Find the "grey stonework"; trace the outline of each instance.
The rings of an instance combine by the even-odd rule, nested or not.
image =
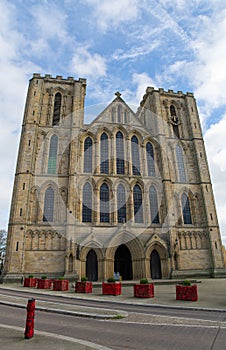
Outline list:
[[[5,269],[3,275],[5,281],[15,280],[29,274],[40,276],[44,274],[53,277],[64,275],[71,279],[87,275],[91,279],[103,280],[114,275],[116,267],[127,279],[184,277],[195,276],[224,276],[225,272],[222,245],[211,183],[196,102],[192,93],[187,93],[159,90],[148,87],[136,113],[124,102],[118,92],[116,97],[91,124],[84,124],[84,103],[86,91],[86,79],[75,80],[71,77],[64,79],[60,76],[54,78],[49,75],[34,74],[30,81],[25,109],[10,215]],[[109,222],[100,222],[100,189],[103,184],[107,184],[109,191]],[[83,222],[83,190],[87,182],[92,189],[92,222]],[[124,174],[117,174],[117,163],[116,134],[120,131],[123,136],[124,148]],[[118,223],[117,190],[120,183],[124,186],[126,198],[126,219]],[[142,192],[142,222],[136,222],[134,215],[134,200],[133,191],[137,184]],[[108,138],[108,174],[101,172],[101,136],[104,132]],[[92,173],[84,172],[84,143],[88,135],[92,141],[91,157],[92,161]],[[44,219],[45,194],[49,187],[54,195],[53,217],[50,221]],[[158,222],[152,222],[149,194],[150,186],[156,189],[158,208]],[[132,136],[136,136],[138,147],[134,152],[139,155],[140,174],[133,175]],[[151,143],[154,155],[155,173],[148,174],[147,143]],[[189,199],[191,222],[184,223],[182,200],[183,193]],[[50,153],[50,145],[53,135],[57,136],[56,160]],[[178,146],[182,154],[183,162],[180,169],[177,156]],[[53,115],[57,116],[59,107],[59,123],[53,124]],[[56,101],[56,93],[61,100],[58,107]]]

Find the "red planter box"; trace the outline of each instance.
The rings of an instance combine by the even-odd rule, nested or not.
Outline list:
[[[37,279],[37,288],[40,289],[51,289],[52,285],[52,280],[48,279]]]
[[[53,285],[53,290],[56,291],[68,291],[69,287],[69,281],[67,280],[54,280]]]
[[[197,301],[198,299],[197,285],[187,286],[180,285],[176,285],[176,300],[182,300],[193,301]]]
[[[109,282],[103,282],[102,285],[102,294],[105,295],[115,295],[113,296],[120,295],[121,293],[121,283],[119,282],[114,282],[116,283],[112,282],[108,283]]]
[[[22,286],[27,287],[36,287],[37,281],[37,279],[35,278],[29,278],[25,277],[24,281],[24,285]]]
[[[134,297],[141,298],[153,298],[154,296],[154,285],[152,284],[135,284],[134,287]]]
[[[92,293],[92,282],[76,282],[75,291],[77,293]]]

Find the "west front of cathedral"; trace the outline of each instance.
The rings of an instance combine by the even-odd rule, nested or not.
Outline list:
[[[10,213],[6,259],[3,277],[5,281],[15,280],[32,273],[36,277],[44,275],[51,277],[65,276],[72,279],[85,276],[92,281],[102,281],[118,272],[123,280],[135,280],[145,277],[155,279],[182,278],[194,276],[204,277],[225,275],[222,245],[203,138],[194,94],[148,87],[136,113],[129,107],[118,92],[111,103],[89,124],[84,124],[84,106],[86,90],[86,80],[46,75],[34,74],[29,84],[25,109]]]

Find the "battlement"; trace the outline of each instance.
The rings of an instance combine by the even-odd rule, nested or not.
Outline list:
[[[167,89],[169,90],[167,91],[162,88],[157,89],[157,90],[153,87],[147,87],[146,92],[146,94],[155,92],[159,92],[161,94],[174,95],[183,96],[187,95],[188,96],[192,96],[193,98],[194,94],[191,92],[187,92],[185,95],[182,91],[178,91],[176,92],[171,89]]]
[[[55,81],[72,82],[70,83],[78,82],[84,84],[86,84],[86,79],[82,78],[80,78],[77,80],[74,79],[74,77],[70,77],[64,78],[61,76],[60,75],[56,75],[56,77],[52,77],[52,75],[50,74],[45,74],[44,76],[40,76],[42,75],[38,73],[34,73],[32,78],[30,79],[41,79]]]
[[[167,89],[169,90],[167,91],[162,88],[156,89],[153,87],[147,87],[145,95],[144,95],[142,100],[140,103],[141,108],[144,104],[148,96],[154,93],[158,93],[161,95],[173,97],[183,97],[187,96],[190,97],[194,97],[194,94],[191,92],[187,92],[185,95],[182,91],[178,91],[176,92],[171,89]]]

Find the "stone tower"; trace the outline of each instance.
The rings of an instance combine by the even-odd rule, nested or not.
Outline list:
[[[104,280],[118,271],[123,279],[188,277],[193,276],[219,276],[225,274],[221,240],[211,183],[196,102],[192,93],[185,93],[148,87],[136,113],[127,105],[118,91],[114,100],[89,124],[84,124],[84,103],[86,88],[86,79],[79,79],[34,75],[30,81],[25,109],[10,215],[5,269],[2,277],[6,280],[16,280],[27,274],[38,276],[45,274],[51,277],[66,276],[71,279],[86,275],[91,280]]]
[[[70,185],[71,169],[75,163],[71,153],[78,147],[76,140],[79,132],[83,125],[84,102],[86,90],[86,79],[75,80],[71,77],[64,79],[60,76],[53,78],[49,74],[43,77],[35,73],[29,84],[23,122],[14,186],[8,232],[8,240],[6,262],[6,270],[9,278],[23,275],[24,271],[32,272],[35,265],[35,270],[41,273],[64,274],[64,265],[66,244],[67,196]],[[49,188],[49,196],[54,192],[56,203],[54,217],[54,226],[49,224],[48,218],[44,218],[43,208],[44,202],[44,192],[40,194],[40,188],[44,187]],[[42,265],[42,261],[48,264],[39,269],[37,265]],[[56,161],[55,155],[56,151],[58,156]],[[32,236],[34,239],[31,244]]]

